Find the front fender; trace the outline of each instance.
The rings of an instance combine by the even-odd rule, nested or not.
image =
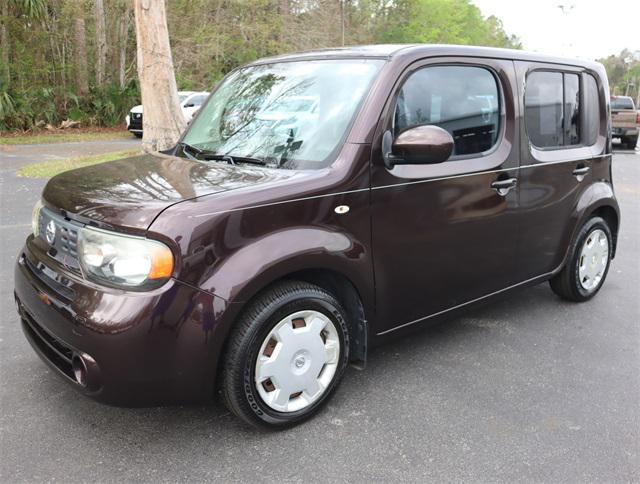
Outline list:
[[[259,291],[273,282],[286,276],[303,270],[318,269],[330,270],[341,274],[352,282],[364,300],[365,305],[369,305],[372,295],[372,276],[367,248],[364,244],[344,232],[318,227],[292,227],[284,230],[266,235],[241,248],[225,259],[212,276],[202,284],[203,288],[232,302],[242,303],[248,301]]]
[[[367,247],[345,233],[317,227],[293,227],[288,229],[263,236],[242,247],[222,261],[208,279],[202,282],[200,286],[203,290],[216,294],[229,301],[227,308],[216,322],[216,331],[213,338],[215,349],[212,353],[211,366],[213,372],[217,371],[220,356],[229,333],[238,317],[242,312],[247,302],[262,290],[276,281],[300,271],[316,269],[329,270],[340,274],[349,279],[361,297],[365,318],[371,317],[373,309],[373,276]]]

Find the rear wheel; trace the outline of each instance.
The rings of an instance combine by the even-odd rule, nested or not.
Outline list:
[[[605,220],[600,217],[593,217],[586,222],[580,230],[570,249],[569,257],[567,263],[560,273],[550,280],[551,288],[556,294],[565,299],[578,302],[585,301],[593,297],[602,286],[608,272],[612,251],[612,237],[610,229]]]
[[[221,390],[225,405],[239,417],[254,426],[273,428],[285,428],[304,421],[317,412],[328,399],[340,380],[347,364],[349,342],[344,310],[334,296],[318,286],[301,282],[288,281],[276,285],[259,296],[248,308],[238,322],[230,338],[224,361]]]

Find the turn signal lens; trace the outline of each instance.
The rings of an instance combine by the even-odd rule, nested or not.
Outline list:
[[[152,251],[151,260],[151,266],[148,277],[150,279],[165,279],[170,277],[173,272],[174,264],[173,254],[169,248],[165,247],[157,247]]]
[[[36,238],[39,234],[39,228],[40,224],[39,222],[40,216],[40,212],[43,206],[42,201],[38,200],[34,207],[32,211],[32,232]]]

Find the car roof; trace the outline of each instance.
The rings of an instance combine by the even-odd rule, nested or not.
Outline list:
[[[590,60],[560,57],[521,50],[486,47],[439,44],[381,44],[379,45],[367,45],[315,50],[276,56],[257,60],[249,65],[255,65],[280,62],[319,59],[342,58],[379,58],[388,60],[400,56],[416,57],[443,56],[468,56],[500,58],[514,60],[520,60],[587,67],[597,69],[601,64]]]

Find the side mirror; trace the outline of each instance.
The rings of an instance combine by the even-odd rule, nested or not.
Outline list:
[[[384,132],[382,143],[382,150],[385,164],[390,170],[394,165],[407,164],[435,164],[443,162],[450,158],[454,145],[453,137],[445,130],[433,125],[424,125],[410,128],[400,133],[394,141],[391,131]]]
[[[188,108],[195,107],[195,104],[191,103],[188,103],[183,106],[186,108]]]

